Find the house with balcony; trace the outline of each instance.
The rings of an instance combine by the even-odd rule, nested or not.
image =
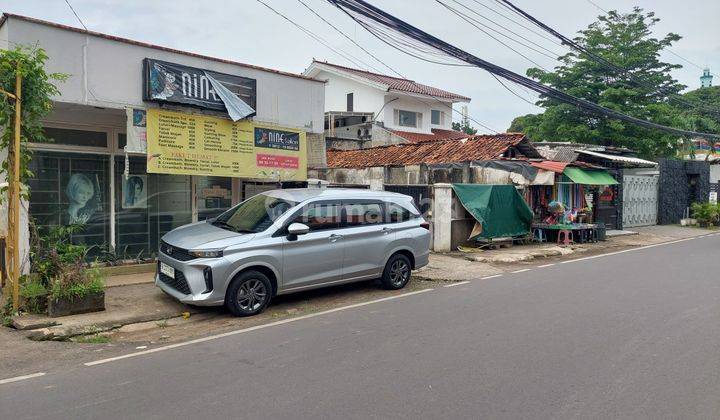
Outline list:
[[[471,102],[469,97],[406,79],[314,60],[304,72],[304,76],[325,81],[325,132],[327,149],[351,150],[386,145],[434,140],[442,140],[463,138],[468,136],[452,130],[453,105]]]

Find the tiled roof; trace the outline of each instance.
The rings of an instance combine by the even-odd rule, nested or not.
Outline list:
[[[409,142],[414,143],[427,141],[450,140],[456,140],[470,137],[469,135],[463,132],[453,130],[437,129],[431,129],[432,134],[418,133],[396,130],[390,130],[395,134],[408,140]]]
[[[478,160],[488,160],[500,158],[509,147],[516,146],[523,142],[528,142],[523,134],[511,133],[493,135],[479,135],[471,136],[466,140],[443,140],[375,147],[366,149],[352,150],[327,150],[327,167],[332,168],[362,168],[366,167],[425,164],[433,164],[463,162]]]
[[[560,162],[548,160],[538,162],[532,162],[531,165],[537,168],[554,172],[558,173],[562,173],[569,163],[565,162]]]
[[[313,61],[316,63],[327,66],[382,84],[387,85],[389,90],[419,94],[458,101],[470,102],[471,98],[450,92],[437,88],[426,85],[410,80],[366,71],[320,61]]]

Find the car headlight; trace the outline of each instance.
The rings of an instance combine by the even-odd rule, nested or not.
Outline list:
[[[223,256],[223,252],[220,248],[220,250],[189,250],[188,253],[198,258],[216,258],[221,257]]]

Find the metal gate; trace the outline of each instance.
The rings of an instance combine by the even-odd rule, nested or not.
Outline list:
[[[659,177],[655,175],[625,175],[623,178],[623,228],[632,227],[653,225],[657,224],[658,196],[658,181]]]
[[[384,184],[384,190],[386,191],[395,192],[411,196],[414,200],[415,204],[423,215],[429,211],[432,198],[431,195],[431,187],[428,185],[398,185]]]

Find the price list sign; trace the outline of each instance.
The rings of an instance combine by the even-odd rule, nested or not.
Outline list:
[[[207,175],[252,178],[263,178],[275,180],[305,180],[307,175],[305,132],[247,121],[234,122],[228,119],[205,115],[199,115],[152,108],[147,110],[147,169],[149,173],[193,175]]]

